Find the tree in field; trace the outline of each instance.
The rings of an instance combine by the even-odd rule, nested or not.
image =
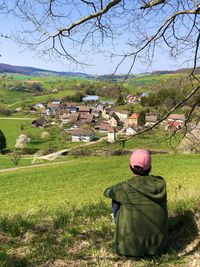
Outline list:
[[[16,140],[15,148],[20,149],[24,149],[26,146],[30,141],[30,140],[25,134],[21,134],[21,136],[20,134]]]
[[[21,158],[21,153],[20,152],[15,150],[15,152],[14,150],[11,154],[11,160],[16,167],[19,163]]]
[[[6,139],[5,136],[1,130],[0,131],[0,152],[2,153],[4,149],[5,151],[7,145],[6,143]]]
[[[61,58],[77,65],[87,65],[91,60],[95,53],[101,53],[102,56],[109,57],[117,64],[113,72],[124,72],[124,67],[129,66],[126,69],[127,75],[134,73],[135,69],[138,64],[146,66],[146,70],[156,60],[158,52],[166,54],[181,64],[192,67],[188,74],[190,81],[190,87],[187,94],[182,97],[171,109],[167,109],[160,122],[166,118],[179,107],[187,103],[187,101],[193,97],[193,102],[186,122],[190,123],[190,116],[199,105],[198,99],[200,88],[200,80],[196,74],[197,66],[199,65],[200,21],[200,3],[196,0],[107,0],[93,0],[89,1],[85,0],[50,0],[48,1],[34,0],[34,6],[32,0],[9,0],[11,1],[0,0],[1,13],[8,14],[13,14],[21,20],[21,29],[15,37],[21,45],[26,45],[45,56],[47,55],[51,58],[61,59]]]

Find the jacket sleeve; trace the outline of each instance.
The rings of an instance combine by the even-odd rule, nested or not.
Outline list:
[[[120,182],[119,184],[117,184],[113,186],[106,189],[103,194],[104,194],[105,197],[111,198],[111,199],[121,203],[123,202],[125,192],[123,186],[122,182],[121,184]]]

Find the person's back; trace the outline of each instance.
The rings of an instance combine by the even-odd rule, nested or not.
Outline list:
[[[115,252],[121,255],[132,256],[139,256],[160,254],[165,249],[167,241],[167,210],[166,185],[164,179],[161,177],[149,175],[151,161],[149,161],[147,165],[148,168],[140,175],[136,174],[136,176],[131,179],[113,186],[105,190],[104,195],[120,203],[118,214],[116,220],[115,243]],[[136,150],[137,152],[131,159],[147,150]],[[135,167],[135,162],[138,164],[135,160],[131,160],[131,165],[132,171]],[[136,170],[141,170],[142,166],[136,165]]]

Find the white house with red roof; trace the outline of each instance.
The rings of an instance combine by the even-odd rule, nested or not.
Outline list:
[[[129,125],[132,126],[137,126],[139,123],[139,115],[140,117],[139,113],[134,113],[129,117],[128,122],[129,120]]]
[[[166,129],[170,128],[174,128],[179,129],[184,126],[185,122],[185,115],[183,114],[170,114],[167,119],[166,122]]]

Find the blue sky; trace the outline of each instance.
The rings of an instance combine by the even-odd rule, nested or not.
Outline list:
[[[110,58],[105,59],[101,54],[91,54],[89,60],[91,66],[81,67],[80,65],[79,67],[71,65],[67,61],[63,62],[52,60],[48,60],[37,56],[34,52],[23,47],[18,44],[13,40],[1,38],[0,41],[0,55],[1,53],[0,62],[3,63],[21,66],[29,66],[38,68],[42,68],[50,70],[61,71],[79,71],[84,72],[90,74],[110,74],[114,72],[116,66],[118,61],[116,60],[111,61]],[[169,59],[167,55],[158,49],[157,48],[155,55],[154,61],[151,67],[147,67],[147,65],[137,62],[132,72],[134,73],[149,72],[157,70],[167,70],[180,68],[188,66],[179,65],[178,62]],[[20,29],[21,25],[19,21],[12,17],[8,17],[3,19],[0,26],[0,33],[8,34],[12,31],[15,32]],[[129,67],[128,62],[124,63],[119,70],[119,74],[125,74],[128,70]],[[122,46],[123,41],[118,46]],[[123,49],[123,47],[120,48]]]

